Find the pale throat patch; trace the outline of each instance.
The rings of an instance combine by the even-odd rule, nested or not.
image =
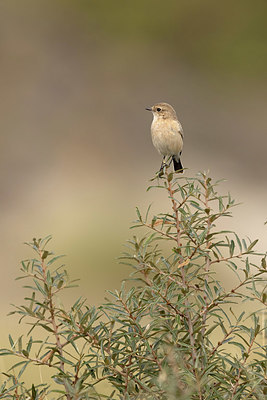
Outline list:
[[[153,112],[153,122],[155,122],[161,119],[163,119],[163,116],[161,116],[158,114]]]

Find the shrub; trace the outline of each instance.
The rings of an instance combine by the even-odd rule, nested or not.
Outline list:
[[[122,262],[132,266],[133,272],[128,282],[122,284],[121,289],[110,293],[107,303],[97,308],[87,305],[85,300],[80,297],[67,312],[57,299],[61,292],[74,285],[63,266],[58,266],[59,258],[48,249],[51,237],[35,240],[29,244],[36,254],[34,258],[21,262],[22,277],[28,280],[26,288],[31,289],[31,295],[25,298],[25,303],[11,312],[20,316],[20,321],[31,325],[27,336],[16,339],[9,335],[10,348],[1,350],[1,356],[12,356],[17,360],[9,371],[5,373],[6,381],[1,387],[0,398],[11,399],[176,399],[229,400],[248,399],[267,399],[267,350],[264,340],[266,330],[260,317],[266,308],[266,257],[253,251],[257,241],[241,240],[235,232],[216,230],[218,220],[231,215],[231,209],[235,204],[230,195],[222,196],[217,193],[217,183],[204,173],[192,178],[176,176],[166,170],[161,179],[156,178],[154,188],[164,190],[171,205],[166,212],[150,217],[150,207],[144,217],[137,208],[137,220],[134,227],[145,230],[144,236],[139,239],[135,236],[128,243],[128,251],[121,258]],[[48,369],[54,382],[52,386],[34,383],[29,387],[23,383],[23,372],[30,365]],[[228,269],[236,276],[230,289],[226,289],[218,277]],[[106,382],[110,395],[103,395],[99,388],[100,382]],[[253,303],[253,312],[246,310],[246,303]],[[41,331],[46,334],[42,340]]]

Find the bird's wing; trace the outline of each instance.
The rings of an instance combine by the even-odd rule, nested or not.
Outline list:
[[[184,134],[182,126],[180,122],[178,120],[179,129],[180,135],[181,133],[182,138],[184,138]]]
[[[179,132],[183,140],[184,136],[184,134],[183,129],[181,123],[177,120],[175,120],[175,122],[174,120],[170,126],[171,127],[171,131],[177,134],[177,130]]]

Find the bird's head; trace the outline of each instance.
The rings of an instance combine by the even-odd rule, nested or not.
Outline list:
[[[161,102],[162,103],[157,103],[151,107],[147,107],[146,110],[150,111],[153,113],[153,117],[157,119],[159,118],[166,119],[168,118],[173,119],[177,119],[177,117],[176,113],[174,109],[171,105],[167,103]]]

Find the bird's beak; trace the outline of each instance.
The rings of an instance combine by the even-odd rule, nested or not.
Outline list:
[[[147,109],[145,110],[152,111],[152,108],[150,107],[148,107],[144,109]]]

